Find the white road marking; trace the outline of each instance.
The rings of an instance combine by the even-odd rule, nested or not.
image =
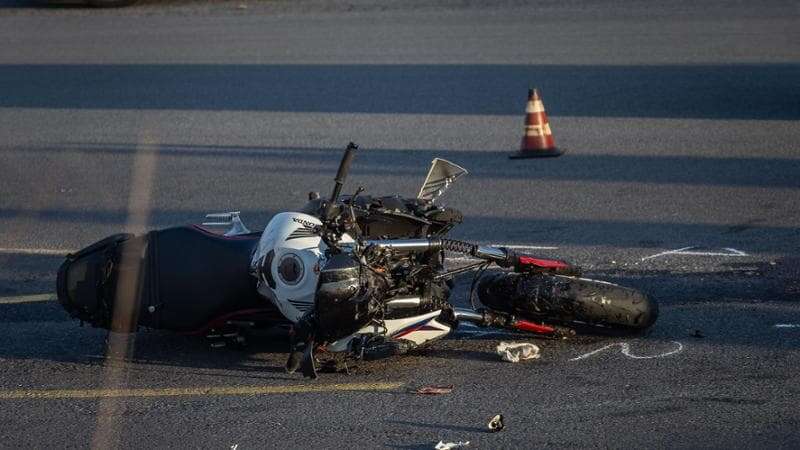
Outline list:
[[[678,255],[701,256],[715,256],[738,257],[749,256],[747,253],[733,248],[722,248],[727,252],[718,252],[710,251],[706,252],[702,251],[691,251],[699,247],[695,246],[690,246],[688,247],[666,251],[645,257],[641,258],[642,261],[668,255]]]
[[[575,361],[587,358],[613,347],[619,346],[622,354],[633,359],[649,359],[660,358],[679,353],[683,350],[683,344],[676,341],[671,341],[678,346],[676,349],[665,353],[647,356],[643,356],[635,355],[630,352],[630,345],[627,343],[616,343],[607,345],[601,348],[574,358],[570,359],[570,361]]]
[[[774,325],[774,328],[800,328],[800,324],[792,324],[780,323]]]
[[[32,248],[0,248],[0,254],[12,254],[35,255],[42,255],[63,256],[72,253],[76,250],[62,249]]]
[[[25,295],[5,297],[0,297],[0,304],[20,304],[24,303],[45,302],[57,300],[57,296],[54,294],[34,294],[32,295]]]

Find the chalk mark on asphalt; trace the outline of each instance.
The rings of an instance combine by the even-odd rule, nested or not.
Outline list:
[[[625,356],[634,359],[652,359],[666,357],[679,353],[684,349],[683,344],[677,341],[671,341],[678,346],[674,350],[664,353],[653,355],[644,356],[631,354],[631,352],[629,343],[621,342],[623,343],[615,343],[607,345],[601,348],[571,359],[569,361],[576,361],[588,358],[594,355],[616,346],[620,346],[620,352]]]
[[[398,389],[404,385],[399,382],[384,382],[382,383],[357,383],[317,385],[258,386],[225,386],[174,388],[109,389],[45,389],[0,391],[0,400],[29,399],[90,399],[138,397],[212,396],[263,395],[317,393],[357,391],[386,391]]]
[[[727,252],[703,251],[691,251],[700,247],[694,246],[680,248],[681,249],[670,250],[659,253],[641,258],[641,261],[669,255],[707,256],[743,257],[749,256],[747,253],[733,248],[721,248]]]

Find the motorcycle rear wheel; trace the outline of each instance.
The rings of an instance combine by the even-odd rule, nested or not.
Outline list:
[[[560,275],[505,273],[497,273],[482,277],[478,285],[478,297],[483,304],[491,309],[513,314],[529,320],[542,321],[572,326],[587,325],[594,328],[610,328],[621,331],[640,332],[652,326],[658,315],[658,304],[637,290],[598,280]]]

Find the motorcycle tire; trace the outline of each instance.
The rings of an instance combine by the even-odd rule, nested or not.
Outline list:
[[[586,325],[591,327],[610,328],[622,331],[639,332],[651,327],[658,317],[658,304],[637,290],[602,281],[569,276],[541,274],[497,273],[482,277],[477,288],[479,300],[488,308],[520,316],[526,319],[562,324],[567,326]]]

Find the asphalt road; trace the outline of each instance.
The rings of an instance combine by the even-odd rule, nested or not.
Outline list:
[[[795,3],[592,1],[493,2],[151,1],[123,10],[36,6],[17,0],[0,0],[0,316],[0,447],[10,447],[431,448],[439,441],[471,441],[470,448],[640,447],[800,447],[800,374],[800,7]],[[538,253],[568,259],[584,267],[587,275],[638,287],[660,301],[662,316],[648,335],[635,337],[584,336],[570,341],[533,340],[542,348],[542,359],[518,364],[502,363],[492,351],[500,339],[529,340],[526,336],[486,335],[467,329],[413,356],[356,366],[351,374],[326,374],[313,383],[282,372],[286,343],[280,335],[260,336],[244,351],[210,349],[198,339],[153,332],[136,335],[132,360],[105,358],[105,332],[79,327],[53,301],[37,301],[52,291],[61,255],[111,234],[201,221],[206,212],[240,210],[250,228],[262,228],[273,213],[298,207],[310,190],[329,191],[341,149],[351,140],[361,145],[346,191],[363,184],[369,193],[415,194],[433,157],[449,158],[472,172],[445,195],[446,203],[465,212],[465,222],[452,234],[473,241],[547,247]],[[527,87],[540,87],[558,145],[569,150],[558,159],[511,161],[505,157],[519,145]],[[436,384],[454,385],[451,394],[416,396],[415,388]],[[506,415],[506,430],[487,434],[485,422],[497,412]]]

